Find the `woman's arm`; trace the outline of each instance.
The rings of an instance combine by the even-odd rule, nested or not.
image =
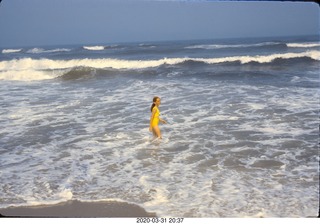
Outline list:
[[[162,124],[166,124],[168,123],[164,120],[159,118],[160,122],[164,123]]]

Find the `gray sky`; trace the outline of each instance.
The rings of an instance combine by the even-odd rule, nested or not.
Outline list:
[[[316,3],[263,2],[247,2],[191,1],[124,0],[3,0],[0,6],[0,47],[39,46],[45,45],[117,43],[122,42],[138,42],[172,40],[211,39],[247,37],[314,35],[319,35],[319,7]]]

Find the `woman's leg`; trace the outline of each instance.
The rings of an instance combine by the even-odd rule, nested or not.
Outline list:
[[[161,132],[158,126],[154,126],[153,129],[153,133],[155,137],[162,138],[161,133]]]
[[[153,127],[152,128],[153,137],[157,137],[157,135]]]

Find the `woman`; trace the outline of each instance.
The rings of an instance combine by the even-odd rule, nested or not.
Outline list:
[[[154,137],[161,138],[162,138],[160,130],[158,126],[159,121],[165,124],[167,123],[167,122],[159,117],[160,115],[159,107],[161,103],[161,99],[158,97],[154,97],[153,99],[153,103],[151,107],[151,111],[150,126],[149,128],[150,132],[153,132]]]

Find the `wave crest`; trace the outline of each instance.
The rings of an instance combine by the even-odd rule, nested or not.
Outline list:
[[[248,44],[214,44],[194,45],[185,47],[185,49],[200,49],[213,50],[217,49],[234,48],[249,48],[256,47],[254,48],[263,47],[278,47],[297,48],[309,48],[320,47],[320,43],[319,42],[299,43],[291,43],[273,42],[262,42],[264,43]]]
[[[68,52],[72,50],[70,49],[64,48],[60,48],[48,50],[42,49],[44,48],[34,48],[29,50],[25,53],[34,54],[50,53],[63,52]]]
[[[3,49],[2,52],[3,54],[16,53],[20,52],[23,50],[21,49]]]
[[[280,60],[294,60],[306,58],[318,61],[320,61],[320,51],[305,51],[307,52],[295,53],[289,53],[265,55],[247,56],[237,56],[217,58],[166,58],[155,60],[125,60],[105,58],[103,59],[82,59],[62,60],[40,59],[36,59],[26,58],[0,62],[0,79],[21,80],[27,79],[28,80],[33,79],[37,80],[41,79],[41,74],[44,78],[42,79],[55,78],[65,74],[76,68],[110,69],[117,70],[135,70],[159,67],[163,65],[170,65],[202,63],[209,64],[232,63],[248,64],[249,63],[257,63],[262,64],[276,62]]]
[[[278,42],[262,42],[264,43],[250,44],[229,44],[231,45],[225,44],[216,44],[200,45],[196,45],[185,47],[187,49],[205,49],[209,50],[216,49],[233,48],[240,48],[257,47],[264,47],[277,46],[281,46],[285,45],[285,44]]]
[[[83,46],[83,49],[93,51],[100,51],[105,49],[105,47],[103,46]]]
[[[318,42],[311,42],[309,43],[291,43],[287,44],[288,47],[297,48],[307,48],[320,47],[320,43]]]

